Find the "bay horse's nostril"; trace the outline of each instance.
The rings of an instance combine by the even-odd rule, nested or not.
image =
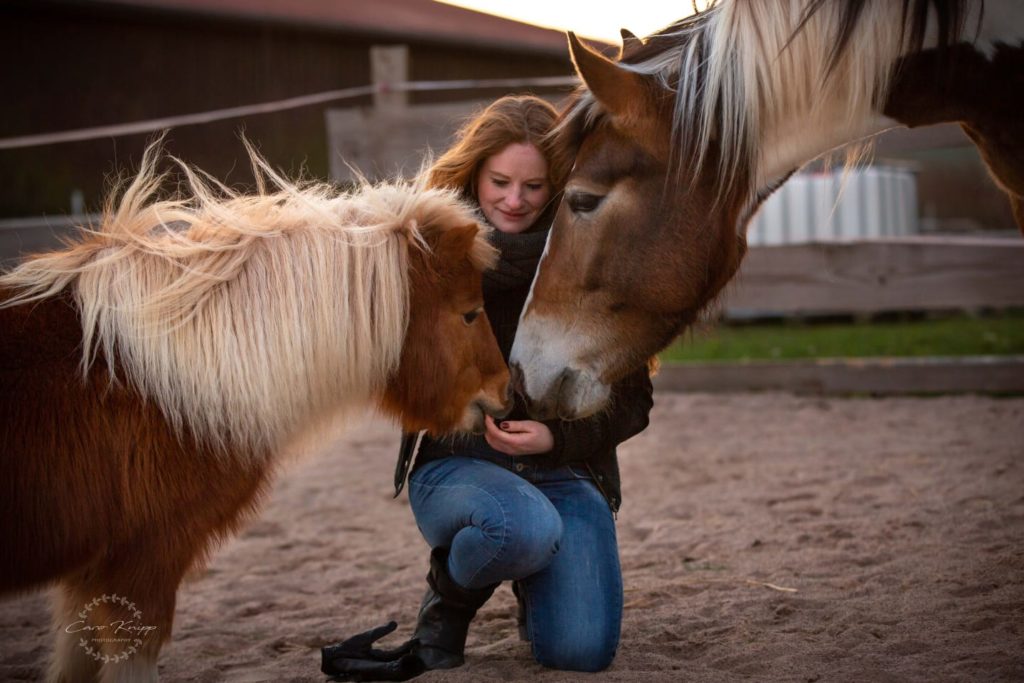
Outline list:
[[[577,379],[580,371],[566,367],[561,373],[554,387],[553,396],[556,402],[558,402],[559,398],[567,386],[571,387]]]
[[[512,363],[510,366],[510,386],[513,391],[521,397],[526,398],[525,394],[524,377],[521,367],[518,363]]]
[[[567,415],[562,412],[563,404],[563,395],[572,391],[579,376],[579,371],[566,367],[557,380],[553,394],[553,398],[554,404],[551,408],[560,419],[567,420],[573,419],[572,415]]]

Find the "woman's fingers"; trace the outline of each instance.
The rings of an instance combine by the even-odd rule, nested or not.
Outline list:
[[[525,455],[546,452],[552,448],[553,438],[545,425],[532,421],[504,421],[498,424],[489,415],[485,421],[485,439],[492,448],[509,455]]]

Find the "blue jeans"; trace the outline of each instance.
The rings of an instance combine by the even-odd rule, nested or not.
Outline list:
[[[623,593],[614,520],[607,502],[583,470],[566,466],[548,470],[511,457],[501,465],[481,459],[455,456],[432,461],[414,471],[409,481],[410,504],[421,532],[432,548],[449,547],[448,573],[458,584],[473,589],[507,580],[517,581],[519,594],[525,605],[526,626],[535,659],[544,666],[564,670],[599,671],[610,665],[618,645],[622,615]]]

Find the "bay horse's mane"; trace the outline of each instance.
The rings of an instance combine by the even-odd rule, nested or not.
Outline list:
[[[324,411],[339,395],[358,405],[382,390],[385,380],[398,367],[409,314],[409,249],[425,249],[431,232],[476,222],[471,209],[445,190],[427,189],[423,181],[368,184],[346,193],[324,183],[293,183],[280,177],[250,148],[259,193],[243,196],[174,159],[187,177],[187,193],[172,199],[156,199],[166,175],[157,173],[159,144],[146,150],[139,172],[117,203],[110,199],[101,224],[61,250],[33,257],[0,278],[10,297],[0,307],[68,293],[80,313],[83,338],[82,370],[87,373],[101,352],[113,381],[126,380],[158,405],[172,423],[211,443],[244,447],[244,452],[265,453],[295,424]],[[492,266],[496,253],[480,230],[469,255],[480,271]]]
[[[838,112],[850,122],[864,120],[884,99],[899,55],[922,48],[931,8],[937,13],[937,47],[948,46],[962,36],[971,0],[852,0],[844,3],[831,0],[714,0],[707,8],[631,45],[619,64],[654,79],[656,83],[674,95],[674,112],[671,124],[676,165],[698,170],[705,161],[712,139],[721,151],[717,158],[718,181],[724,185],[739,180],[753,183],[755,174],[742,174],[741,168],[758,169],[763,142],[788,120],[813,111],[821,101],[843,103]],[[562,130],[569,144],[600,118],[600,108],[595,99],[584,92],[577,96],[562,118]],[[823,125],[836,126],[836,110],[817,114]]]

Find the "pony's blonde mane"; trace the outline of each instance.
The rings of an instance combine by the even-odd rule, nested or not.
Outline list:
[[[787,126],[799,125],[802,135],[812,135],[819,131],[854,129],[884,104],[896,60],[912,46],[920,47],[930,3],[935,2],[951,25],[945,39],[958,35],[963,21],[963,3],[937,0],[865,0],[864,5],[830,0],[720,0],[701,12],[646,39],[644,46],[622,66],[653,78],[676,95],[672,129],[681,164],[704,165],[712,139],[722,151],[718,164],[718,177],[723,186],[742,178],[754,184],[762,167],[766,145],[783,137]],[[741,175],[741,169],[753,169],[748,178]]]
[[[203,442],[244,447],[257,454],[278,446],[295,428],[333,409],[365,404],[377,396],[398,365],[409,315],[409,249],[427,249],[427,233],[476,222],[472,210],[449,191],[426,188],[424,182],[365,183],[350,193],[322,184],[295,184],[279,176],[250,149],[259,189],[255,195],[239,194],[179,163],[189,182],[185,197],[156,200],[163,177],[155,172],[160,150],[155,144],[146,151],[139,173],[116,204],[110,199],[101,226],[60,251],[36,256],[0,278],[0,284],[17,292],[4,306],[35,301],[69,290],[80,312],[84,343],[81,369],[87,372],[101,351],[113,377],[122,377],[155,402],[177,429],[187,428]],[[469,255],[480,270],[493,266],[495,255],[482,229]]]

